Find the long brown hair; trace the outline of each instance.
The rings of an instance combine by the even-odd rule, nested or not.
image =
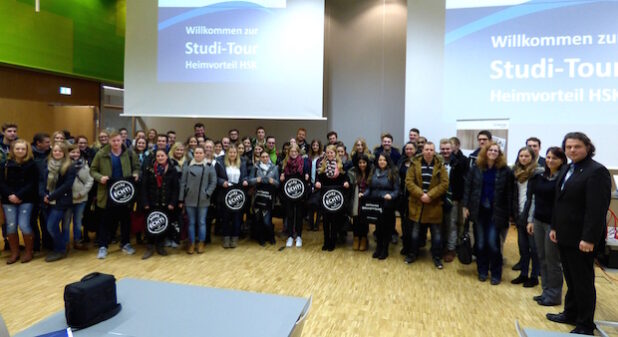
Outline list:
[[[522,183],[526,181],[531,178],[535,171],[537,167],[536,155],[532,149],[526,146],[521,148],[518,152],[517,158],[514,167],[514,173],[515,177],[518,182]],[[520,164],[519,157],[522,151],[526,151],[530,154],[531,158],[531,162],[527,165]]]
[[[481,150],[476,161],[477,166],[483,170],[488,168],[487,157],[487,151],[490,147],[494,146],[498,147],[499,154],[495,161],[494,165],[498,170],[506,166],[506,159],[502,150],[497,142],[491,141],[485,147],[481,148]]]

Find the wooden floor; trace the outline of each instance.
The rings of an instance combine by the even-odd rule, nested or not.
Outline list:
[[[517,259],[516,233],[511,229],[505,248],[506,263],[502,283],[496,287],[476,279],[475,264],[465,266],[456,262],[445,264],[444,270],[438,270],[433,266],[427,250],[414,265],[406,265],[399,253],[402,244],[391,246],[389,259],[382,261],[371,259],[371,252],[353,252],[350,244],[331,253],[321,251],[322,232],[304,232],[302,249],[278,250],[285,243],[281,237],[275,246],[261,247],[254,242],[242,241],[236,250],[224,250],[217,242],[207,247],[205,254],[188,256],[184,251],[168,249],[170,255],[166,257],[155,256],[147,261],[140,260],[144,247],[139,245],[136,256],[126,256],[116,247],[112,247],[106,260],[97,260],[94,248],[87,252],[71,251],[69,258],[53,263],[45,263],[41,255],[29,264],[0,265],[0,311],[12,334],[21,330],[63,308],[63,289],[65,284],[76,281],[85,274],[95,271],[113,274],[119,279],[129,277],[249,291],[308,297],[313,295],[313,304],[302,336],[517,336],[513,325],[516,319],[525,327],[569,332],[572,327],[548,322],[544,313],[561,311],[562,307],[540,307],[531,298],[540,293],[540,286],[530,289],[510,284],[510,280],[519,274],[510,268]],[[596,269],[597,303],[596,320],[618,320],[618,284]]]

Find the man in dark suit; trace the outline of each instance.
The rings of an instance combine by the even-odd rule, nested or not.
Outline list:
[[[562,144],[563,149],[572,162],[561,170],[556,188],[556,196],[551,225],[550,239],[558,244],[564,275],[568,288],[565,298],[564,312],[557,314],[547,314],[548,319],[555,322],[571,324],[576,326],[572,333],[592,335],[595,328],[593,320],[596,302],[594,267],[594,250],[603,239],[606,224],[605,220],[611,197],[611,183],[609,171],[602,165],[592,159],[595,153],[595,147],[584,133],[573,132],[566,135]]]

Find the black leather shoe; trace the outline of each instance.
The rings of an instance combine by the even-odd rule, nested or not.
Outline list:
[[[492,278],[490,282],[492,286],[493,285],[499,285],[501,282],[501,280],[496,278]]]
[[[519,262],[515,264],[512,268],[512,270],[521,270],[521,263]]]
[[[542,300],[537,301],[538,304],[542,306],[556,306],[562,304],[559,302],[553,302],[549,300],[545,299],[540,299]]]
[[[372,258],[379,258],[380,254],[380,252],[381,251],[377,250],[372,254]]]
[[[485,282],[487,280],[488,276],[486,275],[478,275],[478,280],[481,282]]]
[[[582,328],[576,328],[571,331],[570,332],[570,333],[584,335],[594,335],[593,330],[586,329]]]
[[[525,276],[520,274],[518,277],[512,280],[511,281],[512,284],[520,284],[524,283],[528,281],[528,277]]]
[[[534,295],[533,300],[538,302],[542,300],[543,298],[543,296],[541,295],[537,295],[539,296],[535,296]]]
[[[570,317],[568,316],[563,312],[561,313],[556,314],[552,314],[550,313],[546,314],[546,318],[551,321],[558,323],[565,324],[575,325],[575,318]]]
[[[535,278],[528,278],[528,279],[525,283],[524,281],[523,287],[528,288],[534,287],[538,285],[539,283],[538,278],[534,277]]]

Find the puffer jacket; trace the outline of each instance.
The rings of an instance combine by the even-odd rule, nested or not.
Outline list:
[[[422,187],[423,184],[421,167],[423,158],[422,154],[415,157],[407,171],[406,176],[406,187],[409,193],[409,199],[408,204],[409,212],[408,216],[411,221],[427,224],[440,224],[443,220],[443,195],[447,192],[449,184],[448,175],[441,156],[434,156],[433,172],[427,195],[432,199],[429,204],[422,203],[420,199],[424,193]]]
[[[213,165],[209,165],[204,161],[202,165],[197,163],[193,160],[182,167],[182,174],[180,182],[179,198],[179,202],[183,202],[187,207],[199,207],[201,208],[210,206],[212,196],[216,187],[217,180],[216,173]]]
[[[73,204],[78,204],[87,201],[89,192],[94,184],[94,180],[90,174],[90,169],[87,163],[84,159],[81,158],[73,162],[77,171],[76,178],[73,184],[72,190],[73,200]]]
[[[510,218],[514,216],[513,205],[513,191],[514,177],[511,169],[507,166],[497,169],[495,181],[494,198],[492,207],[494,211],[492,215],[494,223],[498,228],[503,229],[508,228]],[[483,180],[483,171],[478,165],[474,164],[470,169],[465,183],[464,194],[462,200],[462,205],[468,209],[470,213],[469,219],[474,222],[478,222],[478,216],[480,208]]]

